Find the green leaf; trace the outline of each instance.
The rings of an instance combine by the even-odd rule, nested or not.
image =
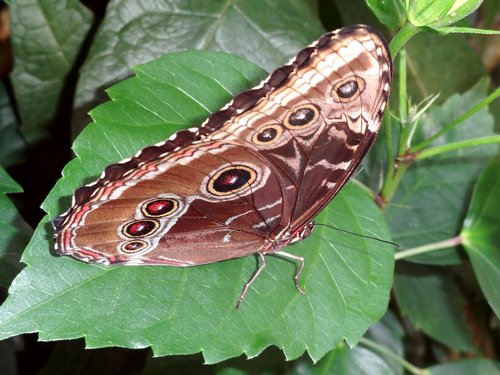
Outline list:
[[[371,25],[382,31],[382,24],[379,24],[378,20],[375,14],[367,5],[366,0],[336,0],[334,3],[340,18],[333,21],[333,29],[338,27],[338,24],[348,25],[361,23],[362,24]]]
[[[500,188],[500,158],[495,158],[488,165],[478,180],[464,224],[461,234],[462,243],[470,259],[482,290],[496,315],[500,318],[500,292],[499,288],[500,282],[500,254],[499,250],[500,238],[500,209],[500,198],[499,194]]]
[[[19,262],[22,252],[27,244],[31,235],[32,230],[20,215],[12,201],[8,198],[7,194],[12,193],[19,193],[23,191],[21,186],[14,181],[7,173],[4,169],[0,167],[0,226],[2,229],[0,232],[0,284],[6,288],[9,286],[13,278],[18,274],[22,267]]]
[[[345,345],[341,345],[329,353],[320,361],[314,365],[309,362],[300,364],[294,369],[286,374],[289,375],[325,375],[323,374],[340,375],[391,375],[395,374],[390,367],[381,357],[369,350],[361,347],[356,347],[351,349]]]
[[[62,2],[57,0],[24,0],[12,2],[9,8],[13,33],[12,40],[15,59],[15,68],[12,74],[12,81],[22,122],[22,131],[28,142],[34,142],[48,136],[48,127],[56,114],[58,109],[57,105],[67,76],[73,65],[85,36],[90,26],[91,14],[78,0],[70,0]]]
[[[439,94],[438,103],[442,103],[452,95],[470,90],[480,79],[488,74],[482,62],[480,57],[470,45],[465,35],[448,35],[444,37],[439,35],[428,33],[420,33],[412,38],[406,46],[408,67],[407,66],[408,82],[408,95],[415,104],[433,95]],[[398,93],[398,79],[394,78],[392,92]],[[396,63],[395,68],[399,69]],[[436,65],[436,61],[441,62]]]
[[[366,3],[368,6],[377,17],[379,21],[387,26],[391,29],[398,29],[406,22],[405,5],[402,0],[392,0],[388,1],[374,0],[366,0]]]
[[[365,336],[366,338],[371,340],[382,346],[401,358],[404,357],[403,339],[404,333],[403,329],[397,318],[391,310],[388,310],[381,320],[371,326]],[[380,357],[390,366],[395,374],[403,374],[403,368],[400,362],[395,361],[394,358],[383,354],[384,353],[379,353]]]
[[[5,167],[18,163],[22,160],[25,149],[25,144],[23,139],[18,132],[17,124],[9,98],[3,84],[0,84],[0,164]]]
[[[481,4],[484,0],[441,0],[437,1],[433,0],[413,0],[409,2],[409,6],[407,9],[407,15],[409,20],[413,25],[421,27],[427,26],[437,28],[443,26],[447,26],[464,18],[475,11]]]
[[[458,351],[468,351],[473,352],[477,350],[474,344],[471,330],[464,315],[465,307],[465,302],[460,291],[456,285],[452,276],[440,269],[439,271],[435,268],[404,263],[398,264],[394,282],[394,291],[397,302],[402,314],[408,317],[416,327],[445,345]]]
[[[437,33],[441,35],[446,35],[452,33],[460,33],[472,34],[495,35],[499,35],[500,31],[496,30],[491,30],[474,28],[468,27],[451,26],[449,27],[440,27],[432,30]]]
[[[246,373],[245,371],[237,369],[231,368],[224,368],[218,371],[217,370],[217,375],[245,375]]]
[[[472,359],[466,359],[451,363],[447,363],[433,366],[426,369],[428,375],[447,375],[451,374],[456,375],[469,375],[473,374],[496,375],[500,374],[500,363],[497,361],[479,358]]]
[[[402,250],[436,242],[457,236],[460,231],[473,184],[488,160],[498,152],[496,144],[474,148],[464,149],[440,155],[412,164],[406,173],[400,186],[386,212],[386,216],[392,231],[394,240],[400,245]],[[416,136],[417,140],[426,138],[440,130],[452,120],[486,97],[489,84],[489,80],[483,79],[466,93],[453,95],[441,106],[433,108],[423,116]],[[438,139],[433,145],[438,145],[461,140],[494,135],[493,127],[494,121],[487,108],[483,108],[444,136]],[[430,264],[455,264],[462,261],[455,249],[447,249],[433,252],[410,258],[411,260]]]
[[[202,352],[208,364],[239,355],[255,356],[271,345],[281,347],[288,359],[298,358],[305,350],[316,361],[344,339],[353,346],[373,322],[377,321],[386,310],[392,279],[394,257],[392,247],[376,241],[336,232],[329,228],[317,227],[308,239],[286,249],[306,258],[301,280],[306,296],[298,294],[293,284],[294,265],[270,256],[266,270],[253,285],[239,311],[234,307],[243,286],[255,270],[255,258],[249,257],[203,266],[185,268],[165,267],[105,267],[87,264],[65,257],[55,257],[50,253],[52,232],[47,217],[40,223],[22,260],[29,265],[13,282],[8,299],[0,309],[0,338],[26,332],[38,332],[41,340],[85,337],[87,347],[119,346],[133,348],[151,346],[157,356]],[[60,200],[90,176],[95,176],[106,165],[133,154],[147,143],[159,142],[180,126],[193,126],[210,112],[220,107],[234,94],[257,83],[263,72],[242,59],[221,54],[187,52],[169,55],[137,69],[138,76],[116,86],[109,91],[114,100],[91,112],[97,122],[85,129],[75,144],[76,159],[65,168],[64,175],[43,205],[53,219],[59,212]],[[371,194],[351,183],[317,218],[318,222],[348,229],[357,233],[387,239],[388,231]]]
[[[82,68],[76,95],[76,107],[80,107],[96,98],[96,93],[109,84],[130,74],[131,67],[159,57],[165,53],[189,49],[214,50],[233,53],[244,57],[270,71],[280,64],[284,63],[300,49],[318,37],[324,30],[307,3],[301,0],[282,0],[259,2],[252,0],[235,0],[230,2],[216,1],[183,1],[165,0],[160,2],[155,0],[143,0],[139,2],[131,2],[127,0],[114,0],[109,3],[89,54]]]

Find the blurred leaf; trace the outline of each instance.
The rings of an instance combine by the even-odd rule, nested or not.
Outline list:
[[[403,315],[409,317],[414,325],[436,340],[453,349],[459,351],[474,352],[478,349],[474,345],[472,332],[465,317],[465,302],[460,291],[457,287],[452,276],[435,267],[434,268],[405,263],[398,264],[394,282],[394,291],[397,303]]]
[[[431,30],[441,35],[446,35],[452,33],[469,34],[473,34],[496,35],[500,35],[500,31],[498,30],[481,29],[477,28],[465,27],[454,26],[451,26],[447,27],[440,27],[436,29]]]
[[[404,359],[403,337],[404,333],[403,328],[394,314],[391,310],[388,310],[382,319],[370,327],[365,337],[373,341],[389,350],[394,354]],[[394,360],[394,358],[383,354],[379,353],[380,357],[390,366],[394,374],[403,374],[403,368],[400,362]]]
[[[171,0],[160,1],[146,0],[135,2],[124,0],[114,0],[109,3],[105,16],[97,33],[86,61],[82,68],[76,96],[76,107],[81,107],[95,99],[98,91],[111,83],[130,75],[132,66],[157,58],[167,52],[180,51],[188,49],[213,50],[228,52],[245,57],[269,71],[284,63],[300,49],[318,37],[324,30],[306,2],[299,0],[281,0],[258,2],[252,0],[183,2]]]
[[[23,0],[14,2],[9,6],[12,28],[12,42],[15,59],[15,69],[11,76],[22,124],[21,130],[28,141],[32,143],[48,136],[47,127],[54,118],[58,109],[58,104],[65,81],[67,75],[71,69],[78,54],[83,40],[90,26],[91,16],[88,10],[77,0],[60,1],[56,0]]]
[[[0,232],[0,285],[6,288],[9,286],[13,278],[18,274],[22,267],[19,262],[22,252],[27,244],[32,233],[32,230],[19,214],[15,206],[6,194],[13,193],[18,193],[23,191],[21,186],[16,183],[7,173],[4,169],[0,167],[0,226],[2,229]]]
[[[400,245],[402,250],[455,237],[459,232],[474,182],[488,160],[497,153],[497,146],[491,145],[459,150],[422,161],[413,163],[407,171],[399,188],[386,211],[386,216],[393,233],[393,239]],[[423,116],[418,129],[417,139],[422,139],[435,133],[487,96],[489,80],[483,79],[466,93],[453,95],[441,106],[432,108]],[[493,118],[489,113],[487,108],[483,108],[447,134],[436,141],[434,145],[484,136],[493,135]],[[454,264],[462,261],[455,249],[450,249],[433,252],[411,258],[408,260],[431,264]]]
[[[23,158],[23,153],[25,150],[25,144],[23,139],[19,133],[17,123],[4,85],[0,83],[0,165],[6,167],[20,162]]]
[[[462,243],[470,259],[482,290],[496,315],[500,318],[500,230],[500,159],[497,157],[491,161],[481,175],[476,185],[461,235],[463,239]]]
[[[309,362],[305,362],[299,363],[295,369],[287,373],[287,375],[378,375],[390,375],[394,374],[391,368],[381,357],[367,349],[358,346],[351,349],[345,345],[341,345],[329,353],[320,361],[314,365]]]
[[[393,30],[400,28],[404,23],[406,21],[405,6],[404,2],[401,0],[391,0],[387,1],[373,0],[365,0],[368,6],[377,17],[381,23],[385,24],[388,27]]]
[[[469,375],[473,374],[490,375],[496,375],[500,374],[500,363],[496,361],[479,358],[474,359],[466,359],[451,363],[440,364],[426,369],[427,374],[432,375],[447,375],[451,374],[456,375]]]
[[[409,6],[407,10],[408,19],[414,26],[427,26],[437,28],[443,26],[447,26],[464,18],[475,11],[481,4],[484,0],[441,0],[437,1],[433,0],[413,0],[409,2]]]
[[[218,371],[217,370],[217,375],[243,375],[247,374],[245,371],[237,369],[231,368],[224,368]]]
[[[263,351],[259,356],[249,359],[244,356],[242,356],[225,361],[214,366],[215,372],[218,375],[222,375],[234,373],[236,374],[261,375],[281,375],[286,373],[288,369],[295,367],[299,363],[304,361],[308,362],[312,362],[309,356],[306,354],[294,361],[287,361],[282,352],[277,347],[273,346]],[[190,371],[190,373],[194,373],[194,371]]]
[[[471,46],[464,35],[449,35],[443,36],[427,33],[420,33],[411,39],[406,48],[407,52],[408,96],[413,103],[417,103],[434,94],[439,94],[438,103],[442,103],[452,95],[469,90],[483,77],[488,74],[482,63],[481,58]],[[395,77],[392,92],[397,94],[398,86],[398,81]]]
[[[343,24],[347,25],[360,23],[363,24],[371,25],[382,31],[382,24],[378,24],[378,20],[373,11],[371,11],[367,5],[367,0],[336,0],[335,3],[341,18]]]
[[[155,356],[202,352],[206,361],[211,363],[243,354],[253,358],[270,345],[280,346],[288,359],[298,358],[306,349],[316,361],[344,339],[351,345],[355,344],[371,324],[382,316],[386,309],[391,285],[394,258],[392,248],[379,242],[337,232],[319,226],[308,239],[289,248],[291,252],[305,256],[306,264],[301,280],[306,296],[299,296],[293,285],[294,264],[271,257],[264,273],[252,287],[239,311],[234,306],[243,286],[255,269],[255,260],[251,257],[189,268],[161,267],[101,267],[50,254],[52,232],[46,218],[38,227],[23,260],[28,266],[13,283],[9,297],[0,310],[0,338],[24,332],[38,331],[41,341],[85,336],[87,347],[119,346],[134,348],[152,346]],[[64,176],[43,204],[53,218],[59,213],[59,199],[70,192],[89,176],[94,175],[106,165],[132,154],[146,143],[160,141],[179,126],[191,126],[238,92],[258,82],[263,72],[242,59],[222,54],[188,52],[168,55],[137,69],[138,76],[109,90],[114,100],[95,110],[96,123],[86,128],[75,144],[76,159],[65,168]],[[388,238],[387,229],[372,196],[354,184],[350,184],[317,218],[319,222],[382,238]],[[192,76],[203,77],[202,91]],[[175,85],[168,84],[168,73],[176,79]],[[205,105],[207,93],[215,95]],[[180,124],[172,127],[170,121]]]

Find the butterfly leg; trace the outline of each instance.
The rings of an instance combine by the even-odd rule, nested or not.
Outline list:
[[[300,263],[294,276],[294,280],[297,291],[302,295],[305,295],[305,293],[301,288],[299,284],[299,281],[300,275],[304,267],[305,261],[303,257],[298,256],[288,253],[282,251],[278,251],[271,254],[275,255],[280,256],[280,257],[300,262]]]
[[[238,310],[249,288],[252,284],[262,272],[266,266],[267,264],[265,257],[265,255],[261,253],[258,253],[259,258],[260,257],[261,261],[260,265],[256,272],[254,274],[247,282],[244,286],[244,287],[236,305],[236,307]]]

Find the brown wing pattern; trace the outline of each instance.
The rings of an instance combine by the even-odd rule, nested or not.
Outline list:
[[[389,92],[391,76],[391,61],[387,47],[377,33],[364,26],[355,26],[326,34],[315,43],[301,51],[290,63],[272,73],[261,85],[237,96],[231,103],[213,115],[197,131],[180,131],[164,143],[144,149],[133,158],[107,168],[98,181],[75,191],[73,207],[54,221],[56,233],[56,252],[86,261],[103,263],[188,265],[209,263],[251,254],[278,251],[326,205],[350,177],[376,136]]]
[[[278,176],[283,192],[283,214],[271,237],[278,246],[310,221],[335,195],[350,177],[372,144],[378,132],[388,96],[392,75],[391,61],[387,47],[381,37],[371,29],[364,27],[352,27],[324,35],[315,46],[305,49],[309,57],[288,74],[287,83],[270,92],[251,108],[227,122],[208,137],[240,143],[245,142],[246,147],[256,149],[270,164]],[[285,237],[276,238],[279,234]]]

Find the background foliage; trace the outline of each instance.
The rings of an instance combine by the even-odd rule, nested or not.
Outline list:
[[[1,10],[10,16],[10,43],[0,44],[4,82],[0,87],[0,166],[0,222],[0,281],[4,300],[0,312],[0,373],[133,373],[200,372],[228,374],[261,373],[400,374],[404,373],[498,373],[498,328],[500,268],[498,228],[500,224],[498,137],[495,131],[497,113],[486,105],[499,95],[482,58],[499,37],[463,35],[491,28],[497,16],[494,1],[484,3],[471,17],[482,1],[441,1],[428,8],[423,1],[257,1],[245,0],[192,2],[184,1],[98,2],[17,0]],[[232,307],[242,284],[255,268],[252,258],[187,269],[141,267],[104,269],[52,255],[50,220],[68,207],[72,190],[98,176],[103,167],[133,154],[142,147],[161,140],[182,127],[195,126],[239,91],[257,84],[267,71],[272,71],[328,29],[355,23],[371,24],[385,33],[391,44],[396,69],[390,107],[383,130],[357,178],[370,189],[351,182],[317,220],[358,233],[393,239],[401,246],[395,256],[387,245],[319,227],[308,240],[289,248],[291,252],[307,257],[303,280],[306,298],[296,294],[292,282],[293,266],[274,258],[238,312]],[[219,51],[235,54],[250,61],[218,53],[185,52],[162,56],[166,53],[186,50]],[[103,90],[121,80],[107,92],[113,100],[85,113],[108,99]],[[425,141],[441,130],[444,134],[433,142]],[[77,157],[70,162],[72,139],[79,134],[72,147]],[[54,186],[65,164],[63,178]]]

